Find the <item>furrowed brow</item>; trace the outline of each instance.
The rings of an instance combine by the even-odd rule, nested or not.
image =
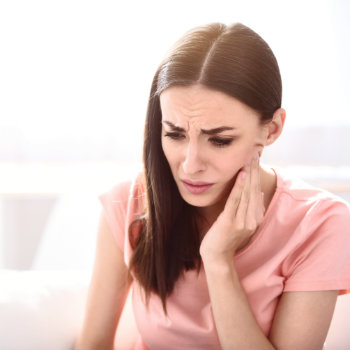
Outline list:
[[[226,126],[224,126],[220,127],[211,129],[201,129],[201,131],[203,134],[210,135],[215,135],[225,131],[231,130],[235,130],[235,128]],[[162,123],[168,125],[173,131],[180,132],[185,132],[185,129],[179,127],[168,121],[162,121]]]
[[[162,123],[167,125],[173,130],[171,131],[181,132],[185,132],[185,129],[182,128],[177,126],[172,123],[168,121],[162,121]]]
[[[228,130],[233,130],[236,128],[226,126],[222,126],[217,128],[205,130],[206,129],[201,129],[201,131],[203,134],[210,135],[215,135]]]

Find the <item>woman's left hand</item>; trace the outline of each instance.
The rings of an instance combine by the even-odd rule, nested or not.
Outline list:
[[[230,194],[227,199],[224,209],[220,214],[203,239],[200,248],[200,253],[203,259],[209,257],[215,259],[221,257],[231,259],[235,252],[246,244],[252,236],[262,221],[265,212],[263,196],[260,185],[260,176],[259,155],[255,154],[250,163],[243,168],[239,173]]]

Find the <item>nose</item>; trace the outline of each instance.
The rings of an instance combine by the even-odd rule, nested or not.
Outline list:
[[[182,165],[183,170],[184,174],[192,175],[205,170],[206,166],[205,160],[204,159],[204,155],[197,143],[193,142],[190,141],[187,145],[185,152],[184,159]]]

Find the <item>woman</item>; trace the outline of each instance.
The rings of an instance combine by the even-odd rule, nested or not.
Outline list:
[[[112,349],[117,325],[130,286],[132,286],[134,312],[140,335],[136,349],[321,349],[325,340],[338,295],[350,288],[350,256],[349,207],[338,198],[322,190],[313,188],[259,163],[264,147],[274,143],[282,132],[286,113],[281,107],[281,78],[277,62],[270,48],[260,36],[242,24],[231,25],[212,24],[192,30],[176,43],[155,74],[150,94],[144,136],[144,172],[131,182],[121,184],[100,197],[104,208],[101,218],[95,267],[91,284],[84,327],[76,349]]]

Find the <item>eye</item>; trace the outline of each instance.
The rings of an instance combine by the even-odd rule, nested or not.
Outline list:
[[[167,132],[163,135],[166,137],[168,137],[172,139],[173,140],[180,140],[186,137],[183,134],[175,132]]]
[[[229,146],[233,141],[233,138],[227,138],[213,137],[208,140],[214,145],[214,146],[219,147]]]

